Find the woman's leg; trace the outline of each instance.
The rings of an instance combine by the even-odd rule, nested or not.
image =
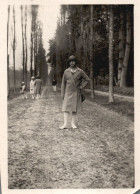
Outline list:
[[[25,91],[24,95],[25,99],[29,98],[27,97],[27,93]]]
[[[67,127],[68,121],[69,112],[64,112],[64,124],[59,128],[62,129],[63,129]]]
[[[72,117],[71,124],[72,128],[77,128],[75,124],[76,118],[76,112],[72,112]]]
[[[32,99],[34,99],[34,94],[32,94]]]
[[[36,99],[39,99],[39,94],[37,92]]]
[[[39,98],[42,98],[41,94],[42,95],[41,87],[39,93]]]
[[[23,92],[22,97],[22,99],[25,99],[24,94]]]

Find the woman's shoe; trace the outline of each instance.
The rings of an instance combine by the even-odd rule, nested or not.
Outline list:
[[[70,128],[74,129],[78,129],[77,128],[76,126],[74,126]]]
[[[66,129],[68,128],[64,126],[60,126],[62,127],[59,127],[59,129]]]

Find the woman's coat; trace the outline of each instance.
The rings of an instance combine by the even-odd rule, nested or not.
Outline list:
[[[37,94],[41,94],[41,87],[42,83],[41,79],[38,79],[38,78],[34,81],[35,87],[35,93]]]
[[[62,111],[67,112],[76,112],[81,110],[82,108],[82,103],[81,98],[80,89],[82,89],[88,84],[89,80],[89,78],[82,69],[78,68],[77,69],[75,73],[72,73],[70,68],[69,68],[65,70],[62,80],[61,89],[61,95],[63,99],[63,102]]]

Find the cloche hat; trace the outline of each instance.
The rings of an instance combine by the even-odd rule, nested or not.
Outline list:
[[[76,60],[76,57],[73,55],[72,54],[69,58],[69,61],[74,60]]]

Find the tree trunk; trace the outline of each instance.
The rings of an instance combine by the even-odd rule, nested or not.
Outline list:
[[[83,33],[83,65],[85,71],[86,68],[86,33],[84,28]]]
[[[13,5],[13,14],[14,28],[14,32],[13,45],[13,59],[14,73],[14,94],[16,91],[16,80],[15,67],[15,48],[16,50],[15,46],[16,47],[15,43],[16,45],[15,32],[15,9]]]
[[[30,79],[33,75],[33,15],[31,15],[31,37],[30,42],[31,40],[30,45],[31,43],[30,50]],[[31,5],[31,9],[32,11],[32,7]]]
[[[36,51],[37,47],[36,45],[37,43],[37,37],[36,39],[37,35],[37,31],[36,33],[37,29],[37,19],[38,9],[38,5],[33,5],[31,6],[32,18],[32,27],[33,37],[32,35],[33,39],[33,48],[32,46],[33,52],[33,62],[32,60],[33,64],[33,75],[36,76],[37,76],[36,73],[37,66],[36,66],[37,64],[37,60],[36,62],[37,57],[36,59],[37,55],[37,49]]]
[[[35,74],[35,51],[34,46],[35,48],[34,38],[33,41],[33,62],[32,60],[33,64],[33,76],[37,76]]]
[[[120,17],[120,22],[119,37],[119,54],[118,69],[118,81],[117,85],[120,86],[121,76],[123,63],[124,51],[124,16],[122,11],[121,10]]]
[[[93,5],[91,5],[90,16],[90,82],[91,94],[91,98],[94,98],[95,97],[94,90],[94,80],[93,67],[94,69],[93,64]]]
[[[125,87],[127,86],[126,81],[127,72],[128,64],[129,56],[130,52],[131,36],[131,29],[130,16],[130,12],[128,11],[126,15],[127,15],[126,18],[127,19],[126,24],[126,39],[125,48],[125,52],[123,61],[123,65],[122,69],[121,78],[120,87]]]
[[[81,17],[80,26],[80,44],[81,42],[80,49],[80,55],[82,67],[85,71],[84,66],[84,47],[83,42],[84,44],[83,37],[84,32],[83,23],[83,5],[79,6],[81,7],[80,13]]]
[[[111,4],[110,8],[109,23],[109,102],[113,102],[114,101],[113,90],[113,8]]]
[[[9,44],[9,24],[10,10],[10,4],[8,7],[8,12],[7,25],[7,96],[9,99],[10,95],[10,85],[9,72],[9,54],[8,50]]]
[[[36,33],[35,33],[34,46],[34,71],[36,77],[37,75],[37,46],[36,37]]]
[[[21,5],[21,19],[22,33],[22,45],[23,59],[22,63],[23,69],[23,82],[25,79],[24,80],[25,75],[25,65],[24,56],[25,58],[24,53],[24,34],[23,29],[24,31],[23,26],[23,8]]]
[[[27,5],[25,8],[25,80],[27,86],[27,59],[28,55],[27,50]]]
[[[33,59],[33,39],[32,35],[33,37],[32,32],[31,30],[31,40],[30,53],[30,77],[34,76],[33,75],[33,65],[32,67],[33,63],[32,65]]]
[[[34,10],[33,4],[31,7],[32,12],[31,10],[32,14],[31,23],[31,57],[30,59],[31,63],[30,70],[30,74],[31,78],[33,76],[35,76],[34,71],[34,41],[35,27],[35,19],[33,14]]]
[[[35,60],[34,58],[35,62],[34,60],[35,64],[35,74],[36,76],[40,76],[39,73],[38,59],[38,34],[37,29],[37,25],[36,23],[35,37],[34,51],[35,55]]]
[[[35,75],[36,76],[41,76],[38,74],[40,74],[39,70],[38,61],[38,27],[36,19],[35,22],[35,27],[34,31],[35,29],[34,34],[34,65],[35,69],[34,67]]]
[[[80,25],[81,35],[80,33],[81,36],[81,40],[80,38],[81,44],[81,48],[83,45],[83,6],[81,4],[81,12],[80,16],[81,14],[81,20]]]

